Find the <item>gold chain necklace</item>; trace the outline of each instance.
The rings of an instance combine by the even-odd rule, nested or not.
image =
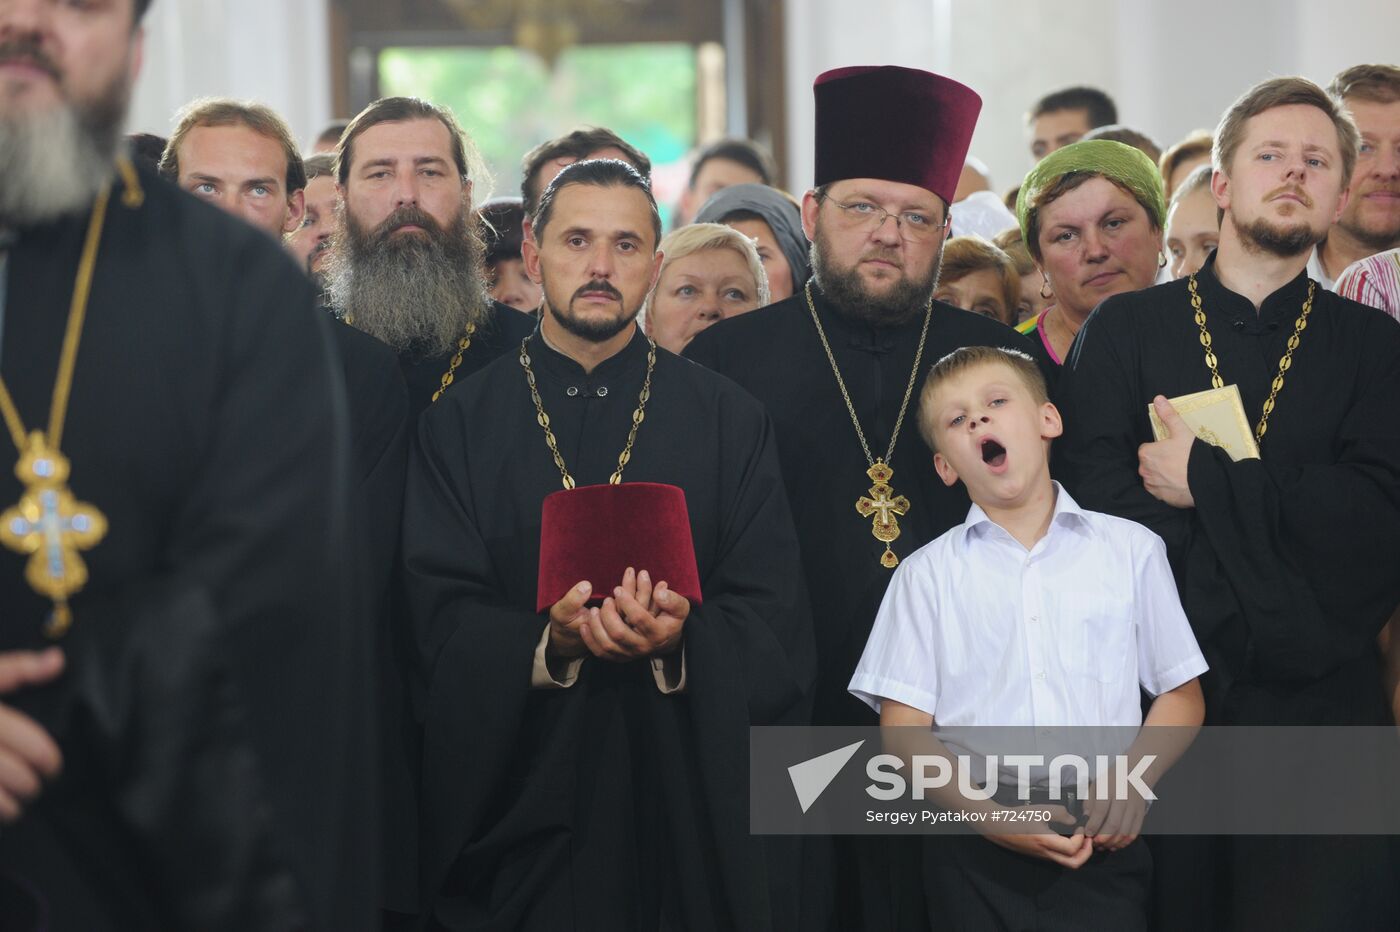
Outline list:
[[[544,431],[546,443],[561,474],[564,489],[575,489],[575,481],[567,468],[550,425],[550,420],[543,407],[528,353],[527,338],[521,342],[519,361],[525,372],[528,385],[537,413],[537,421]],[[649,346],[646,372],[637,407],[632,414],[632,423],[625,446],[618,458],[618,466],[609,479],[609,484],[620,485],[624,468],[629,462],[638,430],[644,418],[644,410],[650,396],[651,381],[656,359],[656,343],[648,337]]]
[[[108,520],[95,506],[77,501],[67,486],[72,464],[59,452],[77,357],[110,191],[109,185],[98,194],[92,210],[74,288],[52,396],[48,430],[27,432],[7,385],[0,376],[0,410],[19,455],[14,472],[25,488],[18,503],[0,514],[0,539],[9,549],[29,556],[25,579],[36,592],[52,601],[53,609],[44,631],[51,639],[63,636],[72,624],[72,613],[67,600],[87,583],[88,571],[77,551],[91,549],[104,538]],[[121,171],[128,184],[125,204],[132,205],[131,174]]]
[[[893,472],[890,463],[918,374],[932,315],[932,299],[927,303],[925,318],[911,374],[885,456],[877,459],[872,453],[814,305],[809,280],[804,289],[806,301],[818,334],[846,405],[857,436],[870,467],[866,472],[873,483],[866,495],[856,500],[855,507],[860,516],[872,518],[872,535],[886,546],[879,563],[887,568],[894,568],[900,562],[889,545],[901,534],[896,517],[906,515],[911,505],[905,496],[895,496],[890,482]]]
[[[430,403],[436,402],[446,389],[453,383],[456,371],[462,362],[463,356],[470,346],[476,329],[475,323],[468,323],[464,337],[459,339],[458,347],[450,361],[449,367],[446,372],[442,375],[439,388],[433,394]]]
[[[1270,393],[1263,406],[1261,416],[1255,428],[1256,443],[1261,444],[1267,428],[1267,422],[1275,406],[1277,397],[1284,384],[1285,375],[1291,366],[1293,353],[1299,345],[1301,335],[1306,326],[1311,311],[1317,283],[1309,279],[1308,293],[1303,305],[1300,316],[1296,319],[1294,331],[1288,339],[1286,349],[1279,362],[1277,374],[1272,382]],[[1212,387],[1216,389],[1223,388],[1224,384],[1218,370],[1218,361],[1213,351],[1211,335],[1207,329],[1206,318],[1197,289],[1196,276],[1194,272],[1189,276],[1188,285],[1195,321],[1200,329],[1200,341],[1205,350],[1205,362],[1211,373]]]

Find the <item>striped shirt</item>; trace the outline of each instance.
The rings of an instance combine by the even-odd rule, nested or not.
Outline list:
[[[1357,261],[1346,268],[1336,282],[1336,292],[1346,298],[1383,310],[1400,321],[1400,248],[1382,252]]]

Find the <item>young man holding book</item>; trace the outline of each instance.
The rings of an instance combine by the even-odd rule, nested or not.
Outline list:
[[[881,725],[1066,727],[1135,728],[1143,723],[1138,686],[1154,697],[1145,724],[1194,727],[1201,722],[1205,706],[1196,677],[1207,668],[1182,611],[1161,540],[1136,523],[1084,510],[1049,476],[1049,448],[1063,427],[1035,362],[1020,351],[965,346],[936,363],[920,396],[919,425],[944,484],[963,482],[973,503],[966,520],[907,558],[896,571],[849,689],[880,712]],[[1123,799],[1085,798],[1085,825],[1066,837],[1043,825],[1033,834],[937,839],[925,850],[925,899],[950,928],[1145,929],[1150,858],[1137,838],[1147,803],[1134,795]],[[1179,742],[1147,768],[1145,782],[1152,786],[1185,746]],[[1140,738],[1125,750],[1130,760],[1140,753]]]
[[[1182,600],[1211,669],[1203,681],[1210,724],[1372,725],[1388,721],[1377,636],[1400,600],[1395,558],[1400,540],[1400,327],[1384,314],[1329,293],[1305,274],[1309,253],[1344,209],[1359,140],[1354,124],[1322,89],[1301,78],[1277,78],[1250,89],[1225,114],[1215,135],[1213,194],[1222,214],[1219,247],[1199,272],[1182,280],[1105,301],[1085,324],[1057,387],[1068,427],[1060,450],[1074,494],[1088,507],[1140,521],[1164,538]],[[1400,919],[1391,855],[1385,838],[1238,838],[1201,841],[1178,860],[1165,847],[1156,853],[1162,927],[1253,929],[1300,928],[1394,928]],[[1226,441],[1255,440],[1259,454],[1236,459],[1187,427],[1167,400],[1218,388],[1227,400],[1237,386],[1245,429]],[[1154,441],[1148,407],[1164,422],[1166,436]]]

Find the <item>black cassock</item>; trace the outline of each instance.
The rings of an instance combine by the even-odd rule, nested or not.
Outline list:
[[[458,368],[454,374],[453,385],[484,367],[501,355],[517,349],[521,340],[535,330],[536,318],[493,300],[489,304],[489,316],[476,330]],[[441,386],[441,379],[448,370],[455,351],[444,354],[429,355],[408,351],[400,354],[400,362],[409,393],[411,413],[416,416],[431,404],[432,396]]]
[[[531,690],[532,657],[548,620],[535,609],[542,500],[562,487],[516,354],[503,357],[448,393],[422,416],[406,494],[404,556],[420,654],[428,683],[423,784],[424,879],[438,924],[455,929],[787,929],[796,910],[789,841],[756,839],[748,831],[747,726],[805,721],[813,666],[810,620],[770,423],[754,399],[700,367],[658,349],[651,395],[624,479],[674,484],[685,490],[703,596],[685,624],[686,689],[662,695],[646,660],[622,665],[587,658],[573,688]],[[647,341],[638,333],[625,349],[589,373],[533,336],[529,352],[560,451],[579,486],[607,482],[625,443],[646,369]],[[621,580],[593,580],[595,590],[608,591]]]
[[[2,698],[32,715],[56,737],[65,756],[65,771],[17,825],[0,830],[0,899],[25,887],[47,902],[50,930],[369,928],[377,886],[369,626],[346,574],[360,555],[346,544],[353,477],[341,366],[311,285],[272,240],[142,170],[143,205],[123,204],[124,185],[115,182],[95,271],[61,450],[72,460],[72,492],[107,515],[107,538],[83,555],[92,578],[73,602],[74,627],[63,641],[69,667],[56,683]],[[9,258],[1,369],[28,428],[44,428],[88,216],[84,214],[21,231]],[[0,549],[0,650],[42,647],[47,604],[24,583],[24,557]],[[21,495],[7,452],[0,474],[0,499],[7,507]],[[8,905],[0,907],[0,923],[21,921]]]
[[[698,334],[684,355],[734,380],[762,401],[773,418],[786,489],[793,507],[807,582],[813,600],[818,662],[814,723],[874,725],[877,717],[847,690],[892,573],[879,562],[885,546],[872,536],[872,519],[859,516],[854,503],[870,489],[869,468],[802,292],[786,300],[719,323]],[[901,559],[965,519],[970,505],[964,486],[945,487],[934,471],[931,452],[917,431],[919,394],[931,366],[943,356],[965,345],[998,345],[1036,355],[1029,339],[992,320],[936,301],[920,367],[892,461],[894,493],[908,497],[912,509],[897,521],[902,532],[892,548]],[[804,922],[842,929],[917,929],[925,926],[915,839],[837,839],[835,880],[828,879],[822,851],[808,849]],[[924,315],[900,326],[879,328],[847,320],[833,309],[814,284],[814,303],[873,455],[884,456],[909,383]]]
[[[431,404],[455,353],[425,355],[410,351],[396,355],[388,346],[346,324],[335,330],[343,354],[352,415],[356,461],[363,466],[363,522],[367,528],[368,559],[365,578],[378,606],[387,590],[390,606],[379,614],[386,623],[377,627],[375,655],[383,679],[380,712],[384,756],[381,765],[384,825],[384,906],[396,914],[416,912],[418,839],[416,789],[421,748],[419,719],[423,688],[415,676],[402,585],[396,574],[402,517],[402,494],[406,453],[418,416]],[[534,319],[498,302],[491,302],[487,319],[479,326],[453,375],[453,386],[514,347],[534,329]]]
[[[1060,448],[1073,493],[1083,506],[1140,521],[1165,539],[1183,604],[1211,669],[1202,677],[1209,724],[1374,725],[1388,721],[1376,637],[1400,599],[1400,405],[1400,325],[1382,313],[1319,289],[1263,438],[1260,459],[1234,462],[1221,450],[1197,439],[1190,453],[1188,479],[1196,507],[1178,510],[1151,497],[1137,473],[1139,445],[1153,440],[1146,409],[1156,394],[1174,397],[1212,387],[1185,279],[1106,301],[1085,323],[1059,382],[1067,431]],[[1168,839],[1158,862],[1163,909],[1197,908],[1214,915],[1189,917],[1193,927],[1252,928],[1394,928],[1395,880],[1387,874],[1386,839],[1238,839],[1196,842]],[[1251,426],[1257,421],[1308,292],[1304,272],[1267,298],[1257,313],[1251,301],[1226,289],[1215,277],[1213,256],[1196,278],[1222,380],[1238,385]],[[1173,846],[1191,843],[1215,853],[1191,852],[1187,882],[1179,881]]]
[[[377,677],[376,686],[380,758],[382,905],[395,913],[412,913],[416,908],[417,837],[416,764],[421,749],[407,680],[409,645],[404,637],[403,606],[397,576],[402,519],[402,498],[409,440],[414,422],[399,357],[385,343],[337,319],[331,326],[343,367],[350,418],[353,479],[352,531],[364,550],[355,578],[361,587],[363,604],[371,612],[374,634],[372,651]]]
[[[402,491],[410,425],[408,394],[396,355],[387,345],[337,319],[331,327],[344,374],[350,426],[352,479],[357,491],[356,516],[362,524],[366,550],[363,570],[368,597],[382,617],[387,611],[390,577],[396,562],[401,521]]]
[[[735,381],[763,403],[773,419],[781,465],[801,544],[803,564],[814,607],[819,666],[814,722],[822,725],[875,723],[869,707],[846,692],[892,572],[879,563],[885,546],[872,536],[872,519],[861,517],[854,504],[874,483],[866,474],[869,467],[801,292],[786,300],[719,323],[700,333],[686,349],[685,356]],[[917,426],[919,395],[930,368],[939,358],[965,345],[995,345],[1032,352],[1029,340],[991,319],[936,302],[918,375],[891,464],[895,493],[910,499],[910,513],[897,519],[902,534],[891,546],[901,559],[965,519],[970,503],[962,484],[947,488],[938,477]],[[814,284],[814,303],[873,455],[884,456],[910,378],[924,315],[900,326],[879,328],[849,321],[834,311]]]

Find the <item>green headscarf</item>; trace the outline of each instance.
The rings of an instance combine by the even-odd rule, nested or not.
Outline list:
[[[1088,140],[1074,143],[1057,150],[1038,163],[1026,176],[1020,188],[1016,203],[1016,215],[1025,241],[1030,249],[1029,218],[1031,207],[1043,190],[1069,173],[1086,172],[1102,176],[1127,188],[1146,206],[1158,229],[1164,229],[1167,209],[1165,200],[1163,180],[1156,164],[1145,154],[1136,148],[1112,140]]]

